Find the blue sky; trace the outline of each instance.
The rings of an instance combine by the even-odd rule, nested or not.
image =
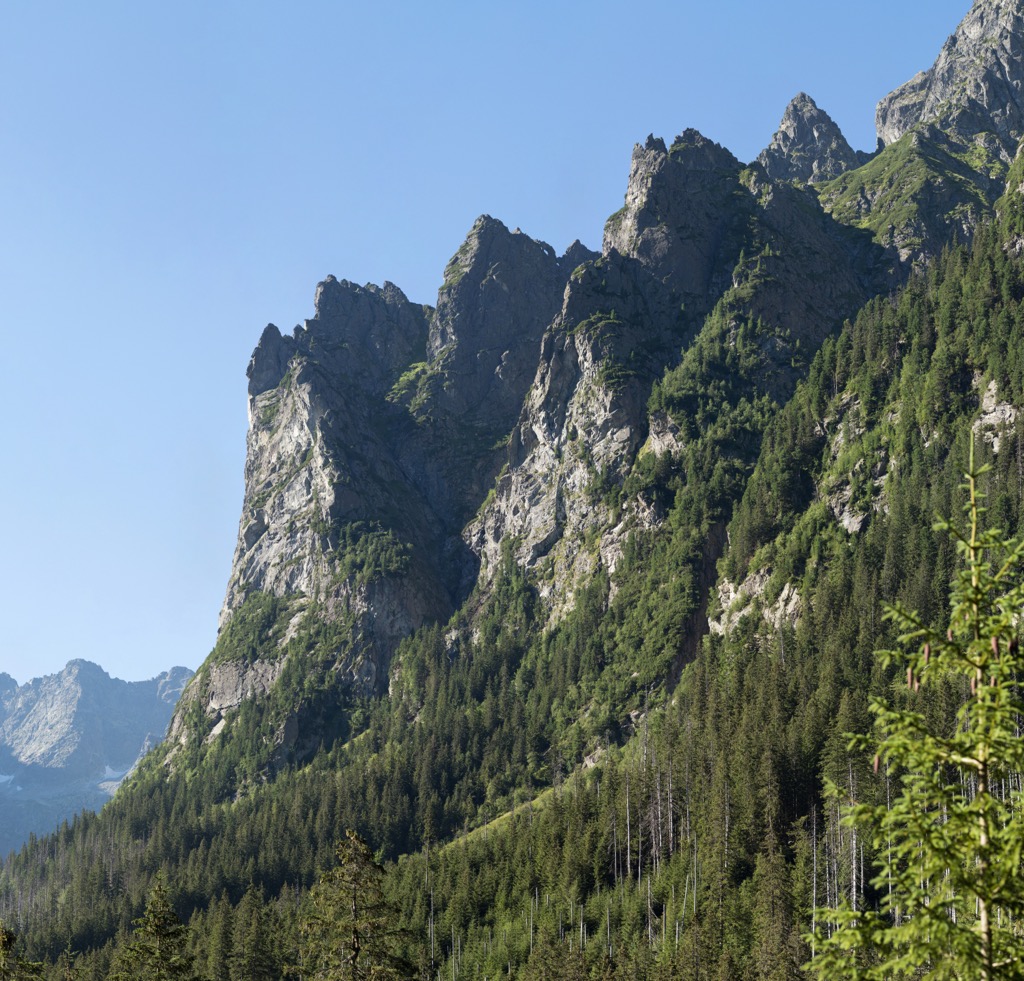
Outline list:
[[[126,680],[148,677],[176,663],[196,668],[212,647],[240,514],[246,421],[245,367],[263,326],[272,320],[285,330],[311,315],[314,285],[329,273],[359,282],[392,280],[416,301],[433,303],[444,267],[479,214],[488,213],[563,251],[575,238],[599,249],[604,219],[622,205],[632,146],[652,132],[669,139],[690,125],[749,161],[768,143],[791,96],[807,90],[859,150],[873,148],[876,100],[930,63],[971,4],[967,0],[863,1],[856,5],[675,0],[528,0],[514,4],[425,2],[63,2],[0,0],[0,304],[3,552],[0,564],[0,668],[23,682],[83,656]]]

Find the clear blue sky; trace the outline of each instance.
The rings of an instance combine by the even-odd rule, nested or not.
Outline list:
[[[875,101],[931,62],[970,5],[968,0],[864,0],[857,4],[689,0],[462,2],[96,2],[0,1],[0,416],[2,420],[0,668],[23,682],[84,656],[124,679],[143,679],[177,663],[197,667],[213,645],[242,503],[247,360],[266,322],[288,329],[311,314],[314,285],[328,273],[360,282],[392,280],[414,300],[433,303],[445,264],[479,214],[488,213],[562,250],[576,238],[599,249],[603,221],[622,204],[632,146],[652,132],[669,139],[691,125],[749,161],[769,142],[788,100],[803,89],[834,117],[855,148],[872,149]]]

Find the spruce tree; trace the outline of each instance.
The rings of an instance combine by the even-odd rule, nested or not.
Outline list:
[[[885,767],[894,788],[888,803],[853,806],[848,823],[868,833],[875,853],[877,909],[844,908],[827,911],[810,967],[818,977],[830,979],[928,978],[987,981],[1024,978],[1024,924],[1022,778],[1024,771],[1024,739],[1020,738],[1024,712],[1019,683],[1024,667],[1019,645],[1020,618],[1024,603],[1024,542],[1007,541],[998,531],[982,529],[985,514],[972,452],[967,482],[966,528],[944,520],[935,527],[953,537],[963,561],[951,588],[949,630],[935,629],[914,612],[895,607],[887,614],[901,630],[902,651],[880,652],[886,665],[898,664],[900,683],[908,687],[903,703],[876,698],[871,705],[880,737],[874,768]],[[952,727],[935,722],[942,713],[926,713],[925,695],[956,691],[961,701]],[[868,747],[870,736],[854,740],[854,746]]]
[[[413,977],[416,970],[402,957],[401,946],[405,933],[397,926],[398,912],[385,896],[383,887],[384,869],[376,862],[368,844],[350,829],[336,849],[337,865],[323,874],[319,882],[310,892],[300,930],[300,976],[315,981],[358,981],[371,978],[377,981]]]
[[[0,919],[0,981],[29,981],[40,978],[42,974],[42,964],[27,960],[20,950],[17,935],[6,927]]]
[[[163,872],[158,875],[149,897],[143,916],[134,922],[135,928],[131,938],[116,954],[111,981],[192,981],[195,977],[192,958],[188,951],[188,928],[182,923],[171,904]]]
[[[234,933],[231,953],[229,957],[231,981],[275,981],[279,978],[282,958],[279,947],[275,948],[275,939],[272,924],[259,889],[250,884],[234,916]]]

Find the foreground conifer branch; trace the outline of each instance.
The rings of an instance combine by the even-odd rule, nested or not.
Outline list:
[[[1019,676],[1023,668],[1019,640],[1020,611],[1024,606],[1024,542],[1005,539],[999,530],[983,528],[986,509],[977,483],[987,468],[975,468],[973,450],[967,480],[966,528],[946,520],[934,526],[954,538],[963,562],[951,589],[948,632],[926,625],[918,614],[895,605],[886,614],[900,629],[905,651],[879,651],[883,665],[905,667],[907,692],[871,702],[880,736],[874,767],[884,767],[893,792],[884,804],[852,804],[847,819],[850,827],[865,831],[876,854],[878,909],[856,909],[852,904],[826,911],[813,939],[818,951],[808,967],[820,978],[1024,979],[1024,888],[1021,877],[1024,842],[1021,783],[1024,767]],[[954,732],[942,731],[928,714],[929,701],[953,694],[961,699]],[[851,748],[871,749],[872,737],[853,738]]]

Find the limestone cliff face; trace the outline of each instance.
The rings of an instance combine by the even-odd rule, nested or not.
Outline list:
[[[245,477],[245,498],[231,577],[221,619],[223,625],[253,592],[298,599],[296,615],[314,603],[329,618],[348,617],[363,634],[369,660],[384,658],[398,640],[430,618],[442,615],[448,599],[436,572],[420,564],[438,538],[430,502],[408,483],[393,448],[404,431],[402,413],[386,397],[406,366],[423,357],[428,333],[427,313],[391,285],[362,287],[330,277],[317,287],[315,316],[285,338],[272,325],[265,330],[249,366],[249,429]],[[407,576],[407,562],[397,561],[381,567],[366,566],[372,548],[385,548],[416,563],[420,575]],[[364,677],[362,653],[342,666],[356,680]],[[213,707],[230,699],[214,685],[208,696]]]
[[[289,336],[267,327],[249,365],[250,418],[244,511],[222,621],[224,625],[254,592],[289,598],[291,623],[277,635],[282,646],[311,614],[349,625],[335,667],[361,691],[381,691],[398,641],[423,624],[446,620],[479,580],[485,589],[507,541],[523,567],[545,571],[537,586],[555,612],[570,603],[575,587],[601,566],[612,570],[631,531],[655,526],[663,516],[648,502],[635,500],[613,513],[605,492],[623,481],[648,438],[647,402],[653,384],[698,335],[711,308],[726,303],[735,318],[768,320],[787,340],[765,345],[766,381],[779,396],[793,383],[791,344],[802,344],[805,355],[884,281],[878,255],[824,214],[813,195],[740,164],[727,150],[689,129],[669,146],[654,137],[634,151],[624,208],[607,222],[602,255],[575,244],[563,255],[485,215],[479,219],[448,265],[434,310],[412,305],[394,285],[360,287],[330,278],[318,286],[315,315]],[[242,666],[201,673],[185,702],[199,701],[214,724],[244,699],[267,693],[279,675]],[[382,543],[401,561],[368,567],[365,556]]]
[[[1020,86],[1024,71],[1024,4],[1019,0],[976,0],[954,34],[948,39],[931,68],[919,74],[879,102],[876,112],[876,126],[880,142],[887,145],[895,142],[917,124],[932,123],[945,132],[968,142],[995,143],[1002,158],[1007,163],[1013,159],[1024,132],[1024,95]]]
[[[683,305],[691,323],[697,324],[710,307],[710,299],[727,290],[742,239],[744,224],[751,211],[750,203],[737,193],[737,177],[742,165],[729,151],[692,129],[684,131],[668,149],[663,140],[652,136],[634,148],[624,207],[606,222],[602,252],[607,256],[614,252],[637,260],[654,281],[664,286],[655,315],[664,318]]]
[[[435,308],[412,304],[395,285],[359,286],[330,277],[317,287],[315,314],[288,336],[269,325],[249,364],[249,433],[242,520],[222,616],[223,630],[263,594],[282,600],[254,655],[221,651],[201,672],[182,704],[201,706],[209,735],[247,699],[273,697],[310,623],[331,625],[314,656],[335,682],[363,693],[386,692],[392,656],[403,638],[425,624],[448,624],[459,610],[458,629],[472,630],[473,602],[482,601],[506,551],[527,571],[553,618],[570,605],[576,588],[598,569],[614,570],[630,535],[660,527],[665,503],[624,491],[635,464],[652,453],[656,466],[679,467],[687,449],[685,427],[669,410],[650,413],[651,390],[672,377],[676,392],[713,392],[725,409],[744,400],[779,404],[788,397],[822,341],[871,296],[893,288],[914,262],[977,221],[999,193],[1002,148],[1017,133],[1011,95],[990,79],[1018,88],[1018,4],[981,0],[924,82],[883,104],[880,132],[897,142],[871,157],[853,152],[832,120],[802,93],[789,105],[771,145],[749,166],[692,129],[669,144],[653,136],[634,148],[623,208],[607,221],[600,254],[574,243],[564,255],[486,215],[479,218],[445,269]],[[725,536],[720,526],[709,537],[699,590],[709,585]],[[972,105],[996,112],[996,135],[970,130]],[[278,734],[282,747],[303,745],[299,706]],[[985,65],[983,102],[972,85],[974,62]],[[746,452],[755,453],[759,434],[750,431]],[[937,112],[956,132],[936,129]],[[187,739],[183,708],[175,731]],[[742,360],[742,378],[727,367]]]
[[[650,529],[664,517],[649,501],[632,500],[620,511],[608,506],[606,490],[623,482],[645,444],[651,452],[673,452],[663,419],[652,438],[647,404],[653,382],[701,335],[704,316],[716,305],[738,321],[759,319],[778,328],[778,337],[765,344],[763,385],[782,398],[796,380],[791,365],[795,344],[812,353],[831,329],[889,281],[882,251],[829,219],[811,193],[771,180],[760,167],[745,168],[728,152],[691,129],[669,147],[654,137],[635,147],[625,205],[606,225],[603,256],[578,268],[571,277],[560,313],[543,339],[537,373],[510,442],[505,466],[492,499],[466,530],[466,542],[481,559],[484,577],[497,567],[504,542],[513,541],[518,563],[539,571],[538,588],[556,610],[570,602],[575,586],[599,566],[613,570],[630,531]]]
[[[833,178],[860,165],[866,156],[853,150],[834,121],[806,93],[799,93],[787,106],[779,127],[770,144],[758,157],[758,161],[772,179],[816,183]]]
[[[576,265],[596,255],[576,243],[560,261],[547,243],[535,241],[516,229],[511,234],[501,222],[484,215],[474,225],[465,243],[448,264],[430,330],[427,359],[445,374],[445,410],[473,418],[477,425],[501,435],[507,434],[519,413],[523,397],[533,378],[541,335],[560,308],[568,276]]]
[[[380,691],[386,684],[387,666],[398,641],[425,623],[446,619],[475,580],[478,561],[459,534],[490,488],[535,371],[541,336],[559,310],[570,271],[595,255],[576,243],[561,258],[548,246],[483,215],[448,265],[435,309],[416,306],[392,285],[362,287],[330,277],[317,287],[315,316],[286,337],[271,325],[264,332],[249,365],[249,429],[243,514],[221,623],[223,628],[254,593],[289,598],[291,623],[277,638],[283,646],[309,614],[346,625],[348,641],[339,645],[336,669],[362,692]],[[186,702],[200,701],[208,718],[216,722],[243,699],[266,693],[277,679],[244,666],[201,672]]]
[[[340,524],[366,519],[378,512],[373,490],[394,477],[373,426],[374,411],[401,370],[426,343],[425,315],[393,286],[362,288],[330,277],[317,287],[315,316],[284,338],[273,324],[266,327],[249,364],[249,428],[245,474],[245,500],[228,591],[221,617],[223,624],[250,591],[323,597],[331,568],[326,558],[332,530]],[[357,435],[361,456],[345,453]]]
[[[660,292],[639,263],[616,254],[584,265],[574,275],[560,313],[544,337],[539,353],[539,367],[509,444],[505,469],[496,483],[494,497],[465,531],[468,545],[480,557],[485,580],[497,568],[503,541],[514,541],[517,562],[533,570],[547,561],[550,569],[539,590],[555,604],[569,602],[578,579],[597,568],[597,548],[583,544],[587,530],[604,526],[611,514],[601,495],[601,482],[621,480],[646,437],[646,403],[652,380],[681,342],[678,320],[659,321],[648,306],[646,293],[653,293],[656,308]]]

